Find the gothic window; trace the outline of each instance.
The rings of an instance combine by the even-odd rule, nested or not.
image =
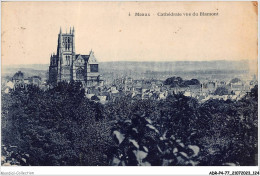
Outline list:
[[[90,72],[98,72],[98,64],[90,64]]]
[[[71,44],[71,40],[69,36],[68,38],[68,50],[70,50]]]
[[[65,48],[66,50],[66,37],[63,37],[63,45]]]
[[[70,50],[71,46],[71,38],[69,37],[63,37],[63,44],[65,48],[65,50]]]
[[[76,79],[79,80],[84,79],[84,69],[80,68],[79,67],[76,71]]]
[[[65,50],[70,50],[71,46],[71,38],[69,37],[63,37],[63,44],[65,48]]]
[[[66,54],[66,65],[69,66],[70,64],[70,56],[67,56]]]

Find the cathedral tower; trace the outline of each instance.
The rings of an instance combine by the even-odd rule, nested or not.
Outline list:
[[[49,84],[52,86],[56,86],[58,82],[64,81],[69,82],[73,80],[76,81],[80,81],[87,87],[94,87],[103,85],[103,81],[101,75],[99,75],[99,70],[98,63],[94,55],[94,52],[92,51],[87,55],[75,54],[75,34],[74,27],[67,33],[62,33],[61,28],[58,35],[58,39],[57,52],[55,56],[55,53],[51,54],[49,70]]]
[[[75,40],[74,33],[75,35],[74,27],[73,27],[72,31],[70,27],[70,33],[62,33],[62,31],[60,28],[60,32],[58,35],[57,57],[58,59],[58,72],[57,79],[58,82],[63,80],[65,81],[69,81],[73,80],[73,62],[75,59]]]

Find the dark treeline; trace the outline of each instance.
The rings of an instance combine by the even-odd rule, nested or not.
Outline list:
[[[169,77],[171,78],[167,78],[164,82],[165,85],[170,85],[172,87],[186,87],[192,85],[200,85],[200,81],[196,79],[186,80],[184,80],[180,77]]]
[[[239,101],[209,100],[201,104],[196,99],[179,94],[169,96],[164,100],[157,101],[153,100],[133,100],[129,97],[123,97],[104,105],[91,101],[84,97],[85,92],[81,84],[72,82],[73,83],[60,83],[56,88],[44,91],[30,85],[27,90],[18,89],[8,94],[2,94],[2,155],[6,157],[6,162],[12,159],[21,165],[55,165],[70,166],[87,165],[202,165],[257,165],[257,106],[258,102],[257,87],[251,90],[249,94]],[[17,147],[14,153],[13,149],[11,146]]]

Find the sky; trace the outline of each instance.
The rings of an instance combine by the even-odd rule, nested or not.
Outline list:
[[[102,62],[109,61],[188,61],[221,60],[248,60],[257,63],[257,4],[252,2],[2,2],[1,57],[2,65],[23,64],[48,64],[50,60],[50,54],[57,51],[57,44],[58,34],[61,26],[63,32],[69,32],[69,27],[75,26],[75,46],[77,54],[88,54],[92,48],[98,61]],[[202,12],[211,13],[218,13],[218,16],[159,16],[156,14],[165,12],[182,13],[198,13]],[[137,12],[150,14],[150,16],[134,16]]]

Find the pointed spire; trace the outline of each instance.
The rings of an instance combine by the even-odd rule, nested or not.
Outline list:
[[[70,28],[70,35],[71,33],[71,26]]]
[[[60,26],[60,35],[62,32],[62,30]]]
[[[72,33],[74,33],[75,32],[74,27],[73,25]]]

